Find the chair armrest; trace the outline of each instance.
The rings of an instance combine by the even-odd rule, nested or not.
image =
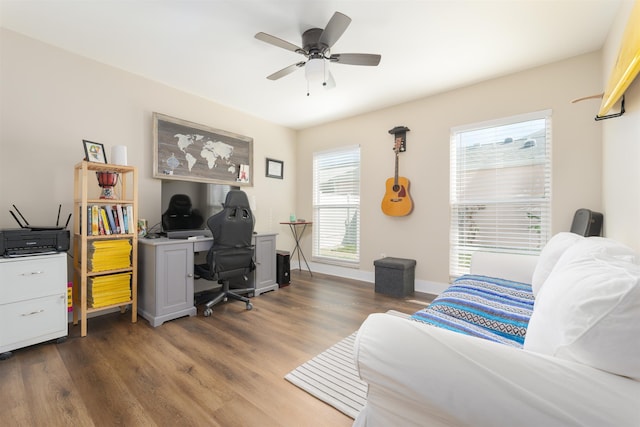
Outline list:
[[[537,264],[539,256],[535,255],[509,254],[492,252],[478,251],[473,253],[471,261],[471,274],[500,278],[513,281],[531,284],[533,273]]]
[[[358,419],[358,424],[370,427],[386,425],[461,425],[486,426],[507,425],[530,426],[619,426],[640,425],[640,412],[637,407],[640,396],[640,382],[611,374],[579,364],[499,344],[386,314],[372,314],[365,321],[359,330],[354,346],[356,366],[360,376],[369,386],[367,405]]]

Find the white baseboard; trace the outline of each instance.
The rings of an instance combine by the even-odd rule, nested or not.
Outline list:
[[[375,283],[375,272],[352,268],[343,267],[320,263],[309,262],[309,266],[313,272],[341,277],[371,283]],[[421,280],[415,280],[415,286],[414,288],[416,292],[438,295],[450,286],[450,284]],[[119,308],[115,308],[97,313],[89,313],[88,318],[119,311]],[[290,266],[291,270],[297,270],[299,267],[297,262],[291,262]],[[70,311],[68,317],[70,325],[72,322],[72,314]],[[303,264],[302,272],[307,272],[306,265]]]
[[[312,272],[316,272],[324,274],[342,277],[371,283],[375,283],[375,272],[352,268],[343,267],[320,263],[309,262],[309,266]],[[438,295],[450,286],[450,284],[421,280],[415,280],[415,284],[414,288],[416,292],[426,293],[434,295]],[[291,262],[290,265],[291,270],[297,270],[299,267],[297,262]],[[306,272],[306,266],[303,262],[302,272]]]

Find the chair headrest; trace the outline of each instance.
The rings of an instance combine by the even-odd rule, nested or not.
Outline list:
[[[189,196],[182,194],[176,194],[171,197],[168,207],[167,212],[170,213],[187,214],[191,213],[191,209],[192,205]]]
[[[250,208],[250,205],[247,196],[245,192],[241,190],[232,190],[227,193],[224,205],[225,208],[233,208],[237,207],[244,208]]]

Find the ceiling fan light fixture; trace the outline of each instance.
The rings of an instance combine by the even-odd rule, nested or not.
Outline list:
[[[309,84],[323,83],[326,81],[325,76],[325,67],[326,65],[324,59],[320,58],[313,58],[308,60],[305,66],[305,75],[307,80]]]

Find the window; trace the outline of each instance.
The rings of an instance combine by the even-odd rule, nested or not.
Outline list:
[[[450,230],[450,276],[454,278],[469,272],[471,254],[478,250],[511,253],[538,254],[550,236],[551,186],[551,111],[543,111],[495,121],[455,128],[451,131]]]
[[[314,153],[313,160],[313,211],[314,215],[313,236],[313,259],[317,261],[353,266],[357,266],[359,262],[359,255],[360,229],[359,225],[360,205],[360,146],[351,146],[340,149]]]

